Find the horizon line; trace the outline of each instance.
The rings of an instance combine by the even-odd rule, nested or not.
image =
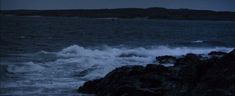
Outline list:
[[[220,10],[222,11],[217,10],[203,9],[186,8],[173,8],[157,7],[148,7],[144,8],[140,7],[121,7],[119,8],[64,8],[58,9],[60,8],[56,9],[23,9],[25,8],[19,9],[0,9],[0,11],[20,11],[24,10],[25,11],[29,10],[34,11],[42,11],[53,10],[51,11],[55,10],[53,11],[60,10],[105,10],[120,9],[144,9],[157,8],[161,9],[174,10],[191,10],[202,11],[206,11],[221,12],[235,12],[235,11],[230,11],[232,10],[228,11],[224,11]]]

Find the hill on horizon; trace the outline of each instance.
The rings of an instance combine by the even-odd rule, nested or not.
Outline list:
[[[139,18],[158,19],[165,19],[194,20],[230,20],[234,21],[235,19],[235,12],[221,11],[203,10],[183,9],[185,8],[177,9],[170,9],[158,7],[152,7],[150,8],[126,8],[106,9],[70,9],[42,10],[1,10],[1,15],[6,16],[6,15],[23,16],[52,16],[71,17],[79,17],[98,18]]]

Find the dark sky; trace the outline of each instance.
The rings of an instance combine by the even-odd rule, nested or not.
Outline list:
[[[180,8],[199,9],[211,10],[222,11],[235,11],[235,0],[0,0],[0,6],[1,10],[5,10],[5,9],[9,10],[16,9],[86,9],[115,8],[125,8],[134,7],[138,8],[155,7],[176,8]]]

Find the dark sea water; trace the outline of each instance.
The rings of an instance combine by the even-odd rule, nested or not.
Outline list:
[[[190,53],[205,54],[211,51],[222,51],[227,52],[231,50],[235,47],[235,22],[229,21],[197,21],[175,20],[158,20],[136,19],[112,19],[108,18],[98,19],[81,18],[73,17],[24,17],[7,16],[3,17],[0,17],[0,67],[0,95],[11,95],[15,96],[19,95],[26,96],[26,95],[31,96],[38,95],[43,96],[47,95],[51,96],[81,96],[75,90],[86,81],[102,77],[115,68],[126,65],[145,65],[149,63],[153,63],[156,56],[167,55],[171,55],[178,56]]]

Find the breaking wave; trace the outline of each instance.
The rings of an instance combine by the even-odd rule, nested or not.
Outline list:
[[[57,90],[62,90],[69,93],[80,86],[86,81],[103,77],[109,72],[114,69],[126,65],[141,65],[145,66],[147,64],[155,62],[155,56],[170,55],[177,56],[184,55],[188,53],[202,54],[206,54],[212,51],[222,51],[227,52],[232,50],[232,48],[221,47],[207,48],[185,47],[177,47],[159,46],[147,48],[141,47],[135,48],[117,47],[113,47],[91,48],[87,48],[77,45],[73,45],[65,48],[58,52],[51,52],[43,51],[31,54],[25,54],[21,55],[21,59],[25,58],[25,59],[24,62],[16,62],[18,63],[10,62],[0,62],[7,66],[7,70],[8,77],[13,78],[21,78],[14,82],[9,82],[7,81],[0,87],[5,88],[16,88],[17,92],[22,92],[20,88],[19,91],[17,88],[25,87],[29,89],[34,91],[28,91],[31,95],[39,93],[52,94],[56,94],[61,92]],[[50,91],[46,90],[50,88]],[[20,95],[21,93],[15,93]],[[3,95],[9,95],[8,93]],[[27,93],[22,93],[23,95]],[[27,63],[25,60],[28,60]]]
[[[169,55],[177,56],[184,55],[188,53],[202,54],[206,54],[212,51],[222,51],[227,52],[233,49],[231,48],[220,47],[210,48],[201,48],[179,47],[173,48],[166,46],[160,46],[148,48],[139,47],[137,48],[123,48],[107,47],[100,49],[85,48],[78,45],[73,45],[68,47],[57,53],[55,54],[61,59],[56,60],[56,63],[63,64],[68,64],[74,63],[78,65],[80,70],[81,69],[86,70],[93,69],[82,78],[87,79],[93,79],[102,77],[110,71],[117,67],[123,66],[126,65],[143,65],[151,63],[155,62],[154,61],[156,56]]]

